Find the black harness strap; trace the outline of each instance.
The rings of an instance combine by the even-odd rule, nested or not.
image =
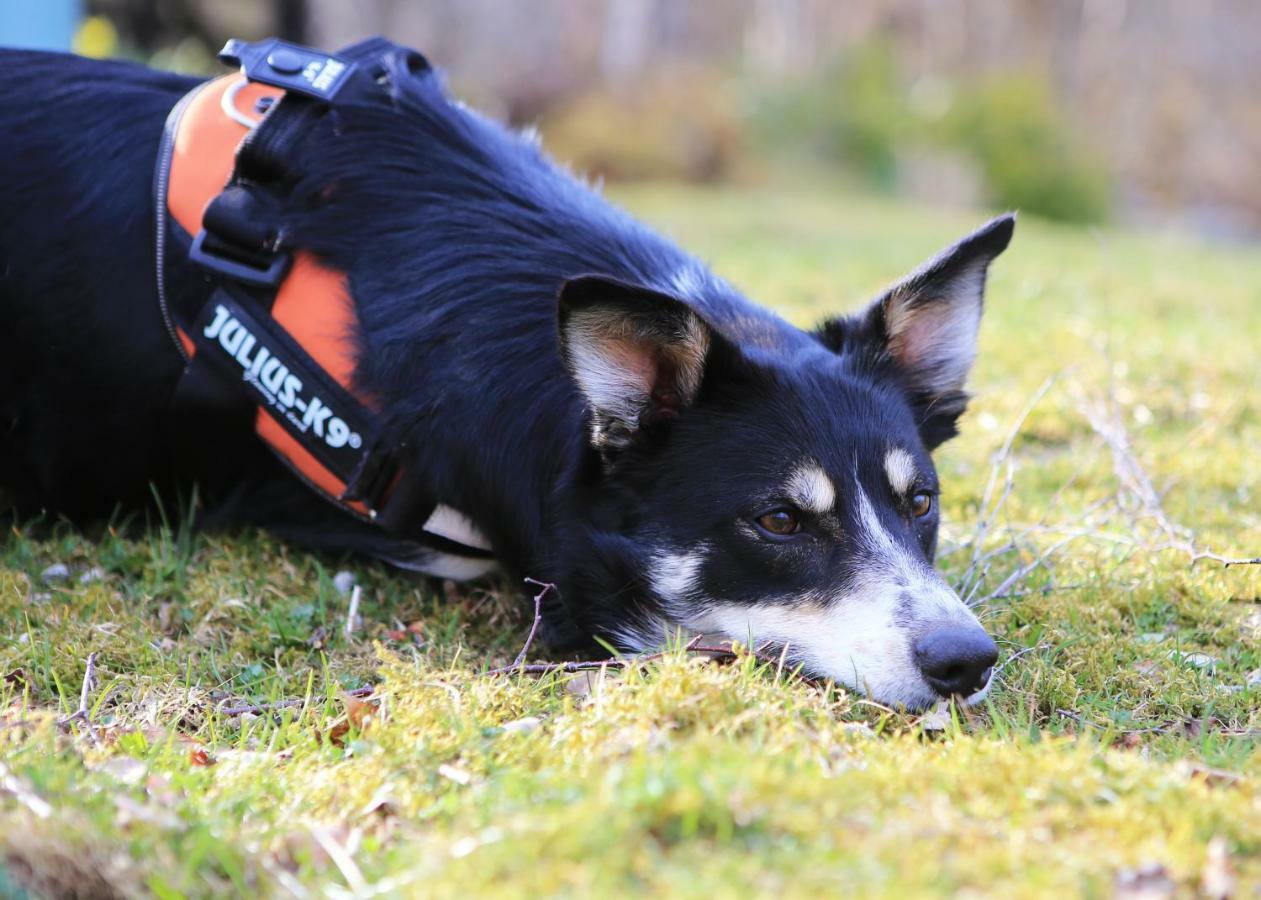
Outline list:
[[[184,422],[211,410],[215,424],[251,422],[259,408],[347,488],[336,500],[343,509],[400,536],[416,539],[437,504],[399,465],[398,449],[385,443],[380,417],[329,375],[269,314],[279,288],[292,264],[292,253],[282,227],[282,215],[299,174],[292,170],[293,150],[335,103],[391,103],[390,70],[414,73],[429,65],[417,54],[378,37],[331,55],[275,40],[249,44],[230,40],[219,57],[240,67],[248,79],[286,89],[238,148],[231,180],[206,208],[201,232],[193,239],[188,256],[211,273],[216,287],[207,295],[180,297],[173,305],[174,318],[197,346],[177,388],[173,406]],[[466,556],[491,557],[490,552],[426,534],[433,548]],[[369,510],[366,517],[349,504],[357,500]],[[387,66],[390,54],[402,55]]]

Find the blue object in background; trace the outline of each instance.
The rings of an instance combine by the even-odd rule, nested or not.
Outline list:
[[[0,0],[0,46],[69,51],[72,47],[75,34],[83,15],[83,0]]]

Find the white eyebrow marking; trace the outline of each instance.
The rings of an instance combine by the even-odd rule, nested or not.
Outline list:
[[[916,467],[913,459],[907,451],[901,448],[896,447],[889,450],[886,456],[884,466],[889,481],[895,493],[901,496],[907,494],[915,480],[916,472]]]
[[[828,513],[833,507],[836,499],[835,489],[831,480],[819,465],[811,460],[799,466],[793,473],[786,485],[786,491],[789,497],[802,508],[820,514]]]

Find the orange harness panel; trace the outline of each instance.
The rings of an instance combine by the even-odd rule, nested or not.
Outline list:
[[[284,90],[247,81],[243,74],[232,74],[210,81],[195,91],[176,121],[165,203],[170,216],[191,236],[202,230],[205,207],[227,186],[233,172],[236,151],[251,129],[241,121],[261,118],[256,106],[266,97],[278,102]],[[270,314],[315,362],[345,389],[350,390],[355,366],[353,339],[356,317],[343,274],[325,267],[310,252],[296,251],[291,269],[279,288]],[[369,512],[364,503],[339,500],[347,486],[260,408],[255,419],[255,432],[306,481],[334,500],[364,516]],[[195,343],[183,329],[177,328],[177,336],[188,358],[195,354]],[[375,406],[360,396],[365,406]]]

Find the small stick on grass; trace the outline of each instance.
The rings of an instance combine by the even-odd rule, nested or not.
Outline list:
[[[64,728],[75,722],[82,722],[96,745],[101,746],[100,738],[90,718],[89,702],[91,693],[96,681],[95,673],[97,653],[94,651],[87,656],[85,667],[85,672],[82,684],[78,708],[70,715],[61,720],[58,724]]]
[[[344,632],[346,639],[351,639],[357,627],[358,612],[361,596],[361,589],[359,585],[355,585],[352,591],[347,616]]]
[[[620,670],[653,662],[667,657],[667,650],[650,654],[603,660],[587,660],[533,664],[516,664],[488,670],[483,674],[487,676],[499,676],[511,674],[524,674],[541,675],[557,673],[568,674],[604,668]],[[682,648],[684,653],[710,654],[716,660],[727,660],[737,658],[737,653],[731,646],[711,646],[700,644],[704,635],[698,635]],[[765,646],[748,651],[763,664],[781,664],[781,658],[767,655]]]
[[[534,610],[534,617],[525,641],[521,649],[510,668],[523,666],[528,653],[534,640],[541,621],[541,602],[548,592],[556,590],[556,584],[541,581],[528,577],[524,581],[541,589],[533,596]]]
[[[50,804],[37,794],[32,787],[13,773],[4,763],[0,760],[0,793],[5,793],[12,796],[38,818],[45,819],[52,815],[53,810]]]
[[[1231,557],[1199,546],[1192,530],[1172,520],[1163,506],[1163,494],[1155,488],[1154,483],[1135,452],[1131,438],[1118,412],[1116,398],[1110,394],[1100,401],[1081,397],[1078,405],[1091,427],[1111,450],[1114,472],[1121,486],[1118,496],[1119,506],[1125,491],[1137,503],[1136,518],[1148,517],[1166,537],[1165,543],[1149,547],[1152,552],[1167,549],[1186,554],[1192,567],[1202,560],[1215,562],[1226,568],[1234,566],[1261,565],[1261,556]]]
[[[307,702],[305,699],[291,698],[272,702],[259,704],[221,707],[217,710],[221,715],[230,716],[236,716],[248,714],[260,715],[264,712],[273,711],[300,706]],[[365,697],[370,696],[374,693],[375,687],[368,685],[342,692],[348,697]]]

